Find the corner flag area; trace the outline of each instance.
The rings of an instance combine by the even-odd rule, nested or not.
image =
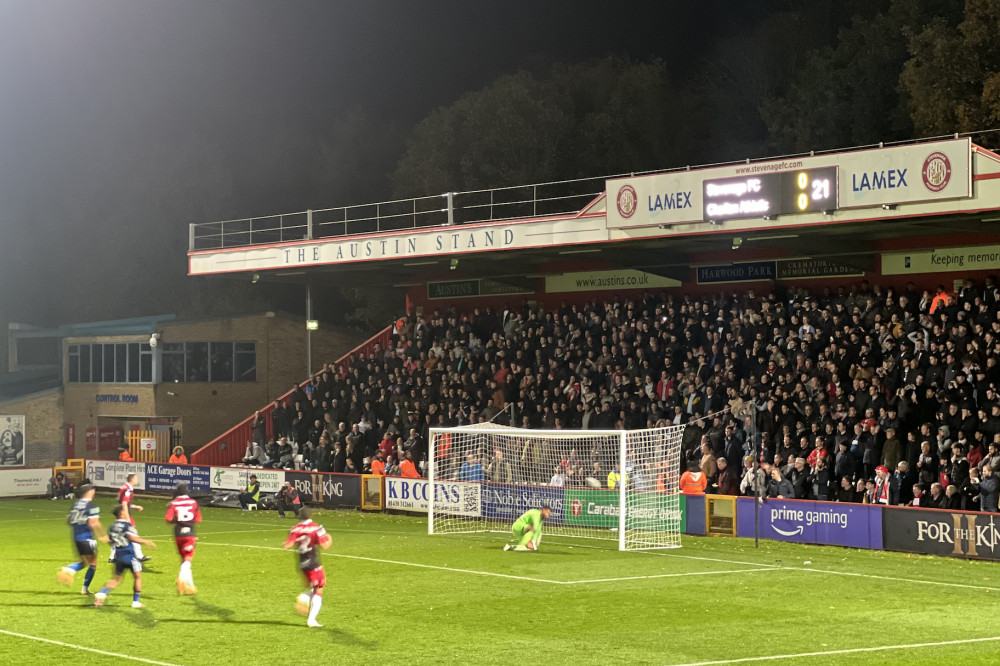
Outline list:
[[[319,510],[313,516],[333,537],[333,547],[321,555],[327,578],[323,628],[309,629],[293,609],[302,584],[294,555],[281,546],[294,521],[268,513],[205,508],[195,561],[199,593],[178,597],[174,583],[178,563],[170,527],[160,520],[166,503],[150,499],[136,523],[140,534],[158,543],[143,572],[143,609],[132,609],[128,589],[116,590],[100,609],[76,587],[57,586],[55,572],[75,555],[66,535],[64,505],[41,500],[2,501],[0,557],[21,573],[15,578],[9,565],[0,590],[0,663],[17,654],[19,663],[119,665],[132,663],[195,666],[234,663],[507,664],[656,664],[661,666],[756,663],[835,664],[866,657],[887,664],[980,664],[992,662],[1000,643],[1000,618],[988,612],[1000,591],[1000,565],[993,563],[761,541],[683,537],[683,550],[628,552],[548,535],[537,553],[503,553],[506,534],[427,536],[425,518]],[[99,544],[98,579],[107,571],[107,545]],[[113,501],[97,498],[106,516]]]

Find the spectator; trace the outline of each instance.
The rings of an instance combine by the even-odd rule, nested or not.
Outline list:
[[[962,496],[958,489],[955,485],[948,485],[945,492],[946,498],[944,509],[953,510],[961,510],[964,508]]]
[[[943,487],[940,483],[935,482],[931,484],[929,494],[926,504],[927,508],[946,508],[946,499]]]
[[[980,506],[982,511],[994,513],[998,512],[998,490],[1000,490],[1000,481],[993,471],[991,467],[985,466],[982,472],[982,478],[975,481],[969,481],[977,488],[980,499]]]
[[[173,448],[173,452],[168,461],[171,464],[179,464],[188,465],[188,459],[184,452],[184,450],[181,446],[177,446]]]
[[[266,460],[267,459],[263,449],[259,443],[250,440],[247,444],[243,460],[242,461],[244,465],[257,466],[263,465]]]
[[[879,466],[876,470],[876,480],[874,484],[874,492],[872,496],[872,503],[891,506],[895,506],[900,503],[899,496],[899,480],[890,475],[888,469],[883,466]],[[905,462],[901,462],[900,465],[905,465]]]
[[[740,490],[743,495],[756,497],[766,492],[766,476],[764,471],[759,468],[755,468],[753,456],[748,455],[744,459],[744,473],[740,485]]]
[[[737,476],[730,467],[725,457],[719,457],[716,462],[717,466],[717,473],[709,486],[713,494],[726,495],[730,495],[734,496],[739,494],[739,480]]]
[[[485,481],[485,475],[481,464],[473,454],[468,454],[466,460],[461,466],[458,477],[460,481],[481,483]],[[406,454],[411,460],[413,456],[411,451],[407,451]]]
[[[124,462],[134,462],[129,450],[126,446],[120,446],[119,451],[118,460]]]
[[[809,488],[809,497],[815,500],[821,501],[825,501],[829,500],[832,476],[827,468],[826,458],[821,457],[817,460],[816,465],[812,468],[807,480],[807,484]]]
[[[785,459],[812,455],[818,436],[833,455],[826,468],[864,486],[877,465],[892,469],[907,460],[901,501],[910,495],[923,444],[930,441],[934,482],[943,483],[941,451],[956,440],[966,445],[971,469],[979,465],[978,444],[986,448],[1000,431],[1000,401],[989,385],[999,382],[995,322],[999,310],[996,300],[952,300],[943,290],[921,299],[916,288],[903,295],[862,284],[811,294],[800,288],[775,293],[685,297],[650,293],[612,303],[592,302],[550,311],[527,305],[501,313],[428,312],[421,320],[410,316],[389,344],[371,356],[357,354],[343,368],[326,368],[289,399],[288,413],[302,413],[307,422],[340,423],[382,423],[364,435],[374,443],[385,434],[400,438],[415,430],[425,442],[429,426],[481,422],[485,414],[497,414],[493,398],[516,406],[515,423],[536,427],[558,420],[568,428],[614,428],[619,421],[629,428],[691,419],[684,445],[687,460],[702,461],[701,436],[707,436],[716,458],[723,457],[734,470],[748,453],[770,462],[780,450]],[[544,455],[532,478],[525,469],[512,470],[513,482],[547,483],[553,458]],[[954,460],[950,453],[946,479],[966,498]],[[837,454],[846,435],[855,464],[850,470]],[[438,468],[443,478],[459,475],[461,457]],[[397,459],[408,450],[422,462],[404,438],[394,455]],[[589,477],[569,464],[566,479]],[[518,464],[522,451],[505,451],[507,461]],[[586,471],[596,461],[607,469],[612,459],[584,460]],[[980,285],[962,289],[965,294],[985,294]],[[374,456],[364,440],[360,446],[366,458]],[[590,475],[604,488],[606,474]],[[508,425],[512,416],[504,412],[497,421]],[[805,435],[811,451],[800,450]]]
[[[259,410],[254,412],[253,418],[251,424],[253,442],[262,443],[266,441],[266,419],[260,414]]]
[[[768,484],[768,497],[780,499],[793,499],[795,491],[790,481],[782,474],[781,470],[775,468],[770,471],[770,481]]]
[[[511,465],[504,459],[502,451],[498,448],[494,453],[494,457],[487,466],[486,473],[490,482],[498,483],[513,484],[513,477]]]
[[[548,485],[552,487],[565,487],[567,484],[566,467],[560,464],[555,467],[553,475],[550,480]]]
[[[836,502],[854,503],[860,501],[851,478],[847,476],[842,476],[840,482],[835,500]]]
[[[793,494],[785,498],[806,499],[808,496],[808,489],[810,484],[809,477],[809,471],[806,466],[806,459],[802,457],[797,457],[789,467],[783,470],[783,474],[791,484],[793,488]]]

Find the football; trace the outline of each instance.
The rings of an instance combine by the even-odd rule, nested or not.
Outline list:
[[[299,614],[304,616],[308,615],[309,609],[310,599],[308,595],[303,593],[298,596],[295,603],[295,611]]]

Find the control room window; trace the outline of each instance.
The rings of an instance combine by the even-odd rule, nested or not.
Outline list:
[[[103,378],[102,372],[103,366],[103,346],[99,344],[91,345],[91,381],[97,383],[102,382]]]
[[[233,382],[233,342],[212,342],[210,345],[210,356],[211,360],[210,371],[210,381],[215,382]]]
[[[80,368],[79,370],[80,354],[79,345],[68,345],[68,381],[72,383],[76,383],[80,381]]]
[[[140,380],[140,343],[128,343],[127,348],[128,365],[127,378],[129,383],[138,383]]]
[[[256,381],[257,360],[256,347],[256,343],[252,342],[237,342],[235,345],[235,381],[245,382],[251,382]]]
[[[161,356],[162,360],[162,381],[166,383],[185,382],[185,347],[184,343],[164,343],[162,346]]]
[[[87,383],[91,381],[91,346],[85,344],[80,346],[80,382]]]
[[[115,371],[114,380],[117,383],[127,383],[127,344],[119,343],[114,346]]]
[[[185,365],[186,381],[191,382],[205,382],[209,381],[209,357],[208,348],[209,346],[207,342],[190,342],[185,344]]]

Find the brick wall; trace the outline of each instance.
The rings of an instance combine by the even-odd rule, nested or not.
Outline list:
[[[181,444],[190,453],[286,392],[295,384],[306,378],[306,332],[304,320],[279,313],[266,313],[229,319],[163,323],[159,329],[161,343],[215,341],[252,341],[257,343],[257,381],[228,383],[96,384],[65,384],[65,423],[75,424],[78,440],[82,442],[87,427],[106,426],[118,422],[154,419],[173,422],[181,437]],[[364,334],[348,329],[320,330],[312,332],[314,369],[342,355],[367,338]],[[148,335],[66,339],[64,343],[64,378],[68,377],[66,347],[72,343],[148,342]],[[136,396],[137,402],[97,403],[96,394],[126,394]]]
[[[65,460],[65,452],[63,428],[63,397],[61,389],[53,389],[9,401],[0,402],[0,415],[25,416],[25,467],[46,467]]]

